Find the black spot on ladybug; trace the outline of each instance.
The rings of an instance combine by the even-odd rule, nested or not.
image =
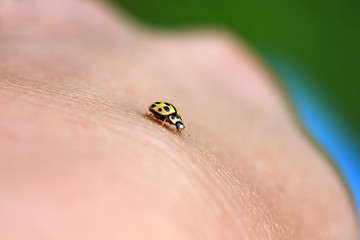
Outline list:
[[[162,102],[155,102],[156,104],[160,104]]]
[[[165,103],[164,101],[165,105],[170,106],[170,104],[166,102]]]
[[[170,108],[166,106],[165,105],[164,110],[167,112],[171,111],[170,110]]]
[[[161,112],[162,110],[162,108],[158,108],[158,111]]]
[[[157,105],[155,104],[154,104],[149,107],[153,108]]]

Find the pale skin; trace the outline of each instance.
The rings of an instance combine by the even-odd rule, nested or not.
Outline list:
[[[274,83],[274,77],[243,44],[224,33],[197,31],[177,33],[161,33],[142,28],[100,4],[89,1],[0,1],[0,232],[3,239],[351,239],[357,239],[357,224],[353,203],[340,177],[330,162],[298,126],[285,99]],[[161,122],[145,118],[149,105],[155,101],[167,101],[174,104],[180,112],[186,128],[180,136],[173,133],[174,125],[158,126]]]

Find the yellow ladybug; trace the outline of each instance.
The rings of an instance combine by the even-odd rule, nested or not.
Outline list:
[[[182,121],[181,116],[175,107],[175,106],[169,103],[161,101],[157,101],[159,102],[155,102],[149,106],[149,111],[151,112],[150,114],[146,114],[146,117],[154,117],[157,119],[161,120],[162,122],[160,126],[162,126],[167,122],[176,126],[176,130],[180,133],[185,127]]]

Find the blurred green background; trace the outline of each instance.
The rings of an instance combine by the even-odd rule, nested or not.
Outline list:
[[[266,51],[280,54],[287,61],[291,61],[301,70],[312,76],[311,79],[302,78],[303,84],[319,90],[325,105],[328,105],[352,126],[352,131],[360,133],[360,0],[340,0],[336,1],[326,0],[294,0],[290,1],[278,0],[224,0],[220,1],[206,0],[111,0],[114,4],[121,7],[128,14],[144,24],[161,28],[207,27],[206,26],[223,28],[241,37],[261,55],[266,55]]]
[[[358,205],[358,212],[360,216],[360,72],[360,0],[344,0],[340,1],[324,0],[294,0],[290,1],[278,0],[224,0],[220,1],[204,0],[109,0],[113,5],[118,6],[125,11],[128,15],[144,25],[155,27],[161,29],[185,29],[197,27],[222,28],[240,37],[260,55],[279,77],[280,84],[284,87],[303,125],[319,144],[332,158],[348,184]]]

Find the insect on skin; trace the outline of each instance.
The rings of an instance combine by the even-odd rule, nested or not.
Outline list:
[[[176,128],[175,133],[176,131],[180,134],[185,128],[185,125],[183,124],[181,116],[175,107],[175,106],[169,103],[161,101],[157,101],[159,102],[155,102],[149,106],[149,111],[152,113],[146,115],[145,117],[150,118],[148,117],[153,117],[162,121],[160,125],[161,127],[167,122],[176,126]]]

